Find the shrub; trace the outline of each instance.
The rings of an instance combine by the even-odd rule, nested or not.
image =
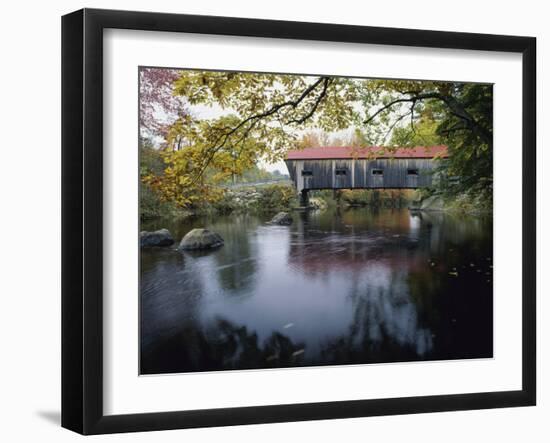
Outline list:
[[[272,212],[280,210],[289,209],[293,206],[297,205],[297,198],[295,189],[291,186],[285,185],[270,185],[258,189],[260,196],[256,204],[257,205],[256,209],[268,212]]]
[[[143,221],[158,218],[169,218],[182,217],[190,214],[182,209],[169,202],[162,201],[157,193],[146,184],[140,182],[139,195],[139,203],[140,219]]]
[[[340,191],[340,199],[345,203],[351,206],[370,206],[379,207],[377,206],[396,208],[407,206],[410,201],[414,200],[414,190],[396,190],[390,189],[386,190],[370,189],[355,189],[353,190],[346,190]]]

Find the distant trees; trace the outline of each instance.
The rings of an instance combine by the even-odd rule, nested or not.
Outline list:
[[[345,131],[335,134],[331,134],[324,131],[316,130],[308,131],[299,138],[295,144],[295,148],[300,149],[308,147],[344,146],[358,147],[367,146],[374,144],[367,137],[364,132],[357,128],[353,128],[352,130]]]

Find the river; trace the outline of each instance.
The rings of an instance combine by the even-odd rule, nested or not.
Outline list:
[[[488,217],[423,212],[414,214],[405,209],[346,209],[330,208],[324,211],[294,212],[292,226],[274,226],[267,223],[269,217],[250,215],[232,215],[190,219],[183,222],[158,220],[142,224],[142,230],[169,229],[178,241],[193,227],[206,227],[219,233],[225,240],[225,246],[210,252],[178,252],[175,247],[142,250],[140,272],[140,370],[142,374],[152,374],[239,369],[479,358],[491,358],[493,353],[492,218]]]

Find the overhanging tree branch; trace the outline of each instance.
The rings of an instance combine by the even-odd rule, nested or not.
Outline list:
[[[219,136],[210,151],[194,179],[194,184],[201,178],[212,161],[216,153],[220,151],[226,144],[232,135],[241,129],[246,125],[250,124],[243,137],[241,137],[240,142],[244,141],[248,136],[252,129],[260,120],[274,115],[284,108],[291,107],[296,108],[323,83],[323,89],[315,101],[310,111],[300,118],[290,121],[290,123],[302,123],[312,117],[319,105],[326,96],[327,91],[331,78],[322,76],[306,88],[298,98],[294,100],[289,100],[275,105],[263,112],[251,115],[243,120],[237,125]]]
[[[492,134],[475,120],[459,102],[453,97],[449,95],[445,95],[438,92],[430,92],[426,93],[414,93],[409,97],[398,98],[390,102],[379,109],[363,122],[366,126],[370,123],[379,115],[400,103],[412,103],[412,108],[419,101],[432,99],[441,101],[449,108],[450,112],[458,118],[465,122],[468,128],[482,139],[486,143],[490,146],[492,146]]]
[[[301,124],[310,118],[311,118],[326,95],[330,82],[330,78],[325,77],[323,81],[323,88],[321,92],[317,98],[314,102],[309,112],[300,118],[298,119],[293,119],[288,122],[288,124]]]

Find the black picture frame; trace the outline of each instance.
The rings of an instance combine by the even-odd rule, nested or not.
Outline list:
[[[536,401],[536,53],[536,38],[403,29],[172,14],[84,9],[63,16],[62,21],[62,426],[82,434],[95,434],[294,421],[525,406],[535,405]],[[290,404],[121,415],[103,415],[103,300],[102,296],[103,238],[103,144],[103,30],[108,28],[324,41],[507,52],[522,54],[522,127],[523,258],[522,267],[522,390],[475,393],[297,404]]]

